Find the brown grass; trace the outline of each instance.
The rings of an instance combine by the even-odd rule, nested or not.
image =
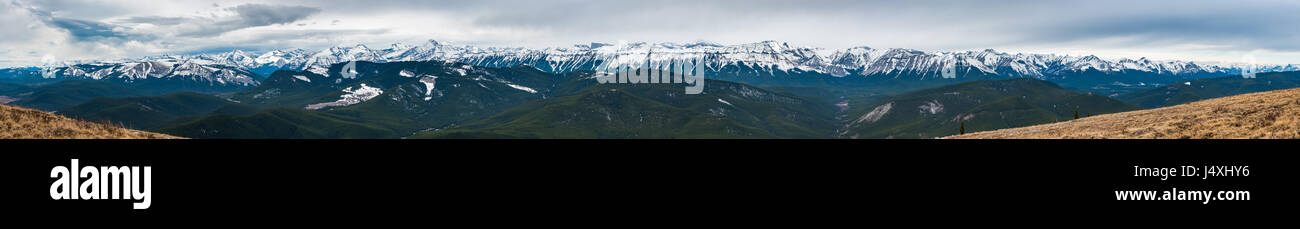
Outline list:
[[[1019,128],[983,132],[946,137],[950,139],[1293,139],[1300,138],[1300,89],[1288,89],[1207,100],[1169,107],[1095,116],[1071,121]]]
[[[178,137],[148,132],[126,129],[107,123],[93,123],[69,118],[41,111],[4,105],[0,105],[0,139],[178,139]]]

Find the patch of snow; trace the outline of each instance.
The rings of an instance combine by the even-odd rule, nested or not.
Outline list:
[[[435,76],[430,76],[432,75],[421,78],[419,81],[425,85],[425,92],[426,90],[424,101],[428,101],[432,99],[431,95],[434,90],[436,85],[436,81],[437,77]]]
[[[300,75],[294,75],[293,77],[298,80],[304,81],[310,83],[311,81],[308,77]]]
[[[839,103],[835,104],[836,107],[838,107],[840,112],[843,112],[849,110],[850,106],[848,99]]]
[[[518,85],[512,84],[506,84],[509,86],[513,88],[531,93],[537,93],[537,91],[533,89],[526,87]]]
[[[1185,85],[1190,86],[1193,84],[1190,82],[1185,82]]]
[[[416,75],[412,72],[407,70],[401,70],[398,74],[404,77],[413,77]]]
[[[727,101],[720,98],[718,99],[716,99],[720,102],[730,106],[735,106],[733,105]]]
[[[869,123],[874,123],[882,118],[892,110],[893,102],[876,107],[870,112],[862,116],[852,124],[856,124],[864,122]]]
[[[328,71],[328,69],[317,66],[313,66],[309,68],[308,67],[308,71],[313,73],[327,77],[329,76]]]
[[[944,108],[943,104],[940,103],[936,100],[935,100],[928,102],[918,107],[922,113],[926,113],[935,114],[942,112]]]
[[[313,104],[307,106],[304,108],[311,110],[317,110],[330,107],[338,107],[354,105],[374,98],[382,94],[383,93],[382,89],[368,86],[363,83],[356,89],[350,88],[346,88],[342,91],[346,94],[340,96],[339,100],[332,102]]]
[[[357,77],[359,73],[356,69],[356,63],[357,62],[353,61],[344,66],[342,71],[341,74],[343,78],[352,79]]]

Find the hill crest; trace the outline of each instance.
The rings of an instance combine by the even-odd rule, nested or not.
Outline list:
[[[946,137],[950,139],[1091,139],[1099,138],[1114,139],[1289,139],[1300,138],[1300,89],[1287,89],[1226,97],[1161,108],[1101,115],[1069,121],[1026,127],[983,132]]]
[[[177,137],[155,133],[126,129],[107,124],[88,122],[65,117],[51,113],[36,110],[5,105],[0,105],[0,139],[176,139]]]

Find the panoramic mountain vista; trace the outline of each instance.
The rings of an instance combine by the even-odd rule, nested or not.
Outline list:
[[[697,226],[699,221],[756,222],[768,227],[828,228],[820,225],[974,225],[1009,222],[1045,226],[1083,223],[1130,225],[1124,221],[1153,221],[1158,224],[1225,220],[1237,225],[1271,217],[1289,226],[1296,176],[1285,139],[1300,139],[1300,7],[1300,0],[977,0],[0,0],[0,142],[4,157],[5,221],[35,221],[29,225],[84,223],[111,226],[174,221],[173,225],[248,225],[345,226],[351,221],[371,227],[482,225],[656,224]]]
[[[727,73],[738,65],[710,71],[703,95],[688,95],[676,84],[600,84],[593,78],[596,72],[584,69],[559,74],[526,64],[503,67],[485,67],[467,63],[440,61],[341,62],[316,70],[278,70],[245,90],[229,93],[202,91],[161,94],[157,91],[140,91],[118,82],[84,79],[69,79],[47,83],[8,83],[5,89],[11,104],[59,112],[68,116],[192,138],[851,138],[935,138],[959,133],[1019,127],[1070,120],[1093,115],[1113,113],[1262,90],[1294,87],[1294,72],[1263,73],[1251,79],[1234,76],[1187,81],[1110,98],[1092,90],[1070,89],[1051,82],[1052,77],[1007,77],[982,72],[957,78],[909,79],[876,79],[861,75],[829,76],[818,71],[784,70],[779,74]],[[1121,70],[1110,75],[1078,75],[1077,82],[1103,82],[1115,77],[1145,78],[1152,75]],[[647,58],[644,65],[655,63]]]
[[[36,109],[73,118],[191,138],[416,138],[590,138],[931,139],[959,134],[1064,122],[1098,115],[1170,107],[1215,98],[1300,87],[1300,54],[1288,41],[1295,33],[1264,19],[1223,20],[1228,13],[1273,12],[1293,4],[1241,4],[1243,8],[1201,8],[1198,4],[1102,3],[1011,3],[769,2],[734,4],[706,0],[683,5],[576,1],[572,2],[484,2],[405,4],[391,9],[393,2],[279,2],[120,4],[100,2],[0,0],[8,24],[0,51],[0,104]],[[1063,9],[1075,9],[1092,14],[1055,15]]]

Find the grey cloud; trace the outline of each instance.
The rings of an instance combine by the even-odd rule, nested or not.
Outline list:
[[[53,18],[48,22],[54,26],[66,30],[76,39],[80,41],[107,39],[122,39],[130,37],[127,34],[115,31],[114,30],[115,26],[103,23],[82,20],[58,18]]]
[[[224,9],[236,13],[232,16],[222,17],[215,16],[209,17],[174,17],[152,16],[140,16],[124,19],[119,22],[126,23],[151,24],[161,26],[173,26],[178,27],[178,35],[186,37],[208,37],[220,35],[232,31],[248,28],[281,24],[289,24],[304,19],[321,11],[321,9],[312,7],[252,4],[245,4]]]
[[[1239,50],[1266,49],[1284,51],[1300,51],[1300,43],[1292,42],[1300,38],[1300,30],[1286,27],[1300,21],[1300,6],[1293,4],[1251,4],[1234,2],[1200,4],[1154,5],[1135,3],[1126,7],[1104,8],[1111,5],[1073,7],[1078,12],[1106,12],[1091,14],[1064,14],[1053,17],[1036,18],[1034,23],[1006,31],[1020,36],[1014,43],[1037,43],[1046,44],[1070,42],[1085,42],[1113,38],[1125,38],[1119,45],[1135,47],[1193,43],[1219,46],[1224,49]]]
[[[213,45],[197,44],[189,43],[184,45],[180,44],[169,44],[177,47],[178,50],[185,54],[193,54],[223,52],[233,50],[239,50],[251,52],[260,52],[278,49],[295,48],[327,47],[336,44],[328,43],[320,43],[320,40],[328,40],[334,38],[370,35],[387,33],[391,30],[385,29],[339,29],[337,30],[312,30],[272,31],[256,34],[251,40],[257,42],[241,42],[236,45],[221,44]]]
[[[668,37],[697,37],[708,40],[724,37],[753,37],[754,41],[787,37],[807,37],[802,40],[825,43],[868,45],[916,48],[981,49],[985,46],[1015,46],[1029,43],[1048,44],[1067,42],[1088,43],[1100,39],[1132,38],[1131,46],[1174,45],[1185,43],[1215,44],[1240,50],[1257,49],[1300,51],[1300,43],[1294,42],[1300,33],[1294,26],[1300,19],[1300,0],[1250,0],[1232,1],[1210,0],[1154,1],[1108,0],[1072,1],[1034,1],[1012,0],[975,1],[959,0],[911,1],[813,0],[677,0],[643,1],[568,0],[536,1],[485,0],[475,1],[371,1],[307,0],[316,4],[361,15],[392,11],[429,11],[471,19],[476,26],[495,28],[545,29],[574,42],[617,36],[635,39],[646,34],[673,34],[649,39]]]
[[[266,41],[289,41],[301,39],[337,38],[342,37],[346,37],[362,35],[368,35],[383,34],[391,31],[388,29],[332,29],[330,30],[305,30],[283,31],[276,31],[259,34],[256,39]]]
[[[224,33],[247,28],[291,23],[305,19],[320,12],[321,9],[312,7],[256,4],[245,4],[225,9],[235,12],[236,15],[226,18],[204,19],[194,18],[186,21],[187,30],[181,32],[179,36],[196,37],[208,37],[220,35]]]
[[[285,24],[304,19],[314,14],[320,13],[321,9],[312,7],[296,6],[264,5],[259,4],[247,4],[234,7],[232,10],[238,13],[240,20],[230,22],[230,24],[247,27],[251,27],[281,24]]]
[[[110,4],[87,0],[43,0],[33,3],[62,17],[76,17],[79,21],[63,21],[60,27],[87,39],[145,39],[125,30],[114,30],[114,24],[147,23],[158,27],[141,29],[171,37],[153,42],[190,41],[175,48],[191,50],[209,44],[248,43],[214,38],[226,33],[260,26],[308,24],[337,25],[329,28],[384,28],[402,33],[383,30],[258,31],[250,36],[279,42],[264,42],[285,47],[303,47],[303,42],[351,42],[357,40],[379,40],[395,37],[415,39],[426,34],[458,34],[449,39],[498,41],[507,46],[561,46],[594,41],[632,40],[641,41],[678,41],[707,40],[726,44],[778,39],[793,44],[837,48],[857,46],[914,48],[932,51],[957,51],[993,48],[1049,49],[1069,45],[1071,49],[1169,50],[1174,46],[1202,45],[1227,53],[1259,49],[1300,52],[1300,30],[1294,27],[1300,20],[1300,0],[1194,0],[1160,1],[1107,0],[1074,1],[1058,0],[923,0],[670,0],[636,1],[583,0],[403,0],[367,1],[343,0],[285,0],[273,2],[286,5],[190,3],[204,11],[225,10],[221,15],[174,17],[188,12],[152,12],[128,11],[139,4]],[[457,21],[447,28],[400,28],[411,23],[357,25],[362,19],[381,14],[429,15],[427,19],[453,18]],[[529,37],[478,35],[473,31],[519,31]],[[313,17],[329,17],[308,22]]]
[[[82,0],[30,0],[21,2],[28,4],[43,11],[56,12],[60,15],[67,17],[74,16],[80,19],[92,19],[96,20],[121,15],[131,11],[134,6],[129,5],[117,4],[120,2],[110,1]]]
[[[121,27],[111,24],[88,20],[84,20],[68,18],[55,17],[53,13],[33,8],[25,8],[29,13],[47,26],[68,32],[72,41],[81,42],[107,42],[115,44],[130,40],[146,40],[153,39],[155,36],[140,34],[134,34],[126,32]]]
[[[177,36],[186,37],[209,37],[218,36],[225,33],[242,29],[272,25],[289,24],[305,19],[322,11],[320,8],[301,6],[273,5],[258,4],[245,4],[232,7],[222,9],[235,13],[229,16],[218,16],[214,13],[209,17],[178,17],[156,16],[138,16],[117,20],[117,23],[149,24],[166,27],[173,27]]]
[[[165,26],[180,25],[178,24],[189,22],[191,19],[180,17],[172,17],[150,16],[143,16],[139,17],[131,17],[121,21],[123,22],[130,23],[151,24]]]

